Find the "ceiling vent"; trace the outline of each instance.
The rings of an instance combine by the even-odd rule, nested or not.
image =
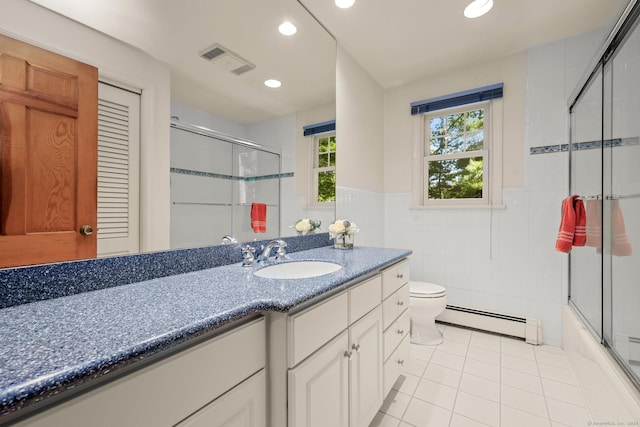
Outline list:
[[[205,59],[212,62],[230,72],[236,75],[241,75],[257,67],[256,66],[230,50],[223,46],[217,43],[200,52],[200,56]]]

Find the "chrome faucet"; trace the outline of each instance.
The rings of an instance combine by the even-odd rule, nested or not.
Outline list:
[[[222,242],[221,242],[223,245],[234,244],[238,243],[236,239],[232,236],[230,235],[226,235],[222,237]]]
[[[254,254],[256,250],[251,246],[247,244],[241,247],[242,256],[243,256],[242,266],[245,267],[252,267],[255,261]]]
[[[285,248],[287,244],[284,240],[279,239],[273,240],[268,243],[265,248],[261,255],[258,257],[258,261],[267,261],[271,254],[272,248],[278,247],[275,257],[276,260],[284,260],[286,253]]]

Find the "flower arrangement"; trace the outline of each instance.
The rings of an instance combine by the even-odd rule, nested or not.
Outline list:
[[[296,230],[296,232],[300,235],[314,234],[316,229],[320,229],[321,221],[319,220],[315,220],[304,218],[305,219],[300,219],[296,221],[292,227]]]
[[[359,229],[356,224],[347,220],[337,220],[329,226],[329,230],[330,238],[334,240],[334,247],[340,249],[352,249],[353,245],[354,235],[358,233]]]

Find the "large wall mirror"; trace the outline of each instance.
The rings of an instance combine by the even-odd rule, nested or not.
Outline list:
[[[151,241],[155,234],[170,235],[170,244],[141,244],[141,250],[219,245],[223,236],[230,233],[240,241],[260,240],[296,234],[290,226],[299,218],[308,217],[321,220],[325,226],[334,218],[334,209],[319,207],[310,208],[307,198],[310,186],[310,151],[313,147],[313,137],[303,136],[303,127],[335,119],[335,40],[297,0],[196,0],[187,2],[134,0],[95,0],[79,2],[70,0],[9,0],[26,13],[37,6],[38,17],[33,24],[42,26],[44,22],[60,26],[81,24],[95,33],[96,40],[108,37],[124,43],[165,64],[170,73],[170,112],[161,113],[143,105],[140,115],[155,115],[163,133],[170,135],[170,179],[165,183],[141,185],[139,198],[149,197],[148,188],[170,203],[170,231],[140,220],[140,228]],[[123,70],[108,65],[112,51],[104,50],[103,67],[98,66],[101,83],[100,98],[114,88],[143,97],[148,94],[134,83],[117,77],[136,74],[134,69]],[[0,31],[82,60],[83,55],[70,51],[68,46],[54,46],[44,31],[27,29],[25,24],[8,25]],[[267,233],[253,233],[250,215],[252,202],[265,202],[267,209]],[[277,26],[286,21],[293,23],[298,31],[292,36],[281,35]],[[101,255],[132,253],[137,251],[103,248]],[[264,86],[267,79],[278,79],[282,84],[277,90]],[[77,40],[85,53],[92,40]],[[138,81],[145,81],[144,70],[140,68]],[[150,163],[143,149],[140,161]],[[256,142],[261,147],[253,147],[245,141]],[[95,55],[99,58],[101,46],[97,45]],[[224,195],[229,202],[217,202]],[[225,134],[217,139],[215,133]],[[59,26],[55,31],[64,32]]]

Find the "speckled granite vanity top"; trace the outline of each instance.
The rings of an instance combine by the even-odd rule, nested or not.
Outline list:
[[[288,280],[266,279],[253,276],[253,269],[234,264],[51,299],[0,309],[0,417],[32,403],[103,376],[109,372],[155,355],[235,320],[256,315],[264,311],[288,311],[313,298],[340,287],[348,282],[376,271],[410,255],[408,250],[357,247],[353,250],[336,250],[329,246],[286,255],[290,260],[323,260],[335,262],[343,266],[340,271],[315,278]]]

